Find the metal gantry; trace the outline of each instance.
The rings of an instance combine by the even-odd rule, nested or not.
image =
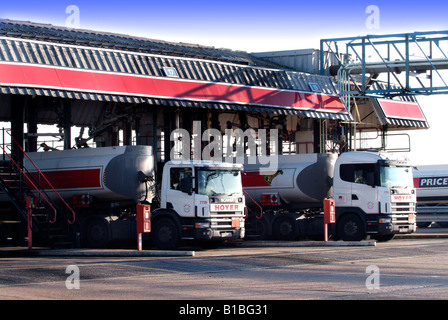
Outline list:
[[[320,66],[321,74],[328,72],[330,61],[336,59],[339,65],[331,67],[330,73],[337,76],[337,80],[341,96],[349,103],[351,97],[381,97],[390,98],[396,96],[443,94],[448,94],[448,73],[444,70],[448,69],[448,31],[432,31],[385,35],[372,35],[321,40],[321,53]]]

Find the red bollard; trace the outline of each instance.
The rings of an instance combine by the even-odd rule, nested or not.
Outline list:
[[[335,200],[333,199],[324,199],[324,241],[328,243],[328,224],[337,222],[336,221],[335,210]]]
[[[150,205],[142,204],[138,203],[136,209],[137,214],[136,215],[137,223],[138,245],[138,251],[142,251],[142,233],[151,232],[151,218]]]

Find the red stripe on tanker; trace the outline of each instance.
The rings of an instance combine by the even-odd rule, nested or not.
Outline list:
[[[271,171],[266,171],[266,166],[256,162],[256,159],[248,159],[244,167],[245,171],[242,177],[243,187],[250,197],[259,203],[263,203],[263,195],[269,194],[279,198],[274,201],[277,205],[280,198],[283,207],[292,210],[299,209],[305,207],[316,207],[321,205],[323,200],[331,195],[331,179],[333,178],[334,164],[337,158],[336,154],[299,154],[295,155],[277,155],[278,167]]]
[[[63,170],[53,171],[44,171],[43,173],[45,176],[55,189],[68,189],[91,188],[101,188],[101,168],[95,168],[93,169]],[[34,181],[41,181],[40,186],[44,189],[51,189],[50,185],[44,180],[39,178],[39,172],[34,172],[29,174]]]
[[[448,201],[448,165],[419,165],[413,170],[414,180],[414,187],[416,188],[418,201],[434,201],[437,203],[441,201]]]
[[[150,176],[154,174],[154,168],[152,146],[123,146],[118,147],[88,148],[84,149],[29,153],[30,158],[45,175],[50,182],[63,197],[68,201],[73,195],[88,194],[102,200],[132,200],[139,201],[146,195],[145,185],[139,181],[138,172],[142,171],[145,175]],[[25,166],[32,176],[37,177],[36,169],[25,158]],[[50,196],[57,198],[46,183],[42,186],[49,191]]]

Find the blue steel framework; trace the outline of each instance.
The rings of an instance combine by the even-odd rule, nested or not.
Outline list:
[[[339,63],[337,71],[338,83],[341,95],[346,101],[350,101],[350,97],[380,97],[391,98],[395,96],[403,97],[413,95],[448,94],[448,82],[447,75],[441,70],[448,69],[448,31],[432,31],[385,35],[370,35],[359,37],[352,37],[328,39],[322,39],[320,43],[320,67],[321,75],[328,71],[330,58],[335,57]],[[335,68],[332,75],[336,75]],[[345,47],[345,52],[340,51]]]

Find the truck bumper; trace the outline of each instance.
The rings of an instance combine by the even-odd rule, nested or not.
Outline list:
[[[203,228],[195,228],[195,239],[200,240],[235,240],[244,238],[245,234],[245,228],[237,228],[222,230],[223,229]]]
[[[400,215],[393,214],[389,215],[378,215],[377,222],[377,234],[403,234],[415,232],[417,227],[416,222],[415,214],[405,215]]]

